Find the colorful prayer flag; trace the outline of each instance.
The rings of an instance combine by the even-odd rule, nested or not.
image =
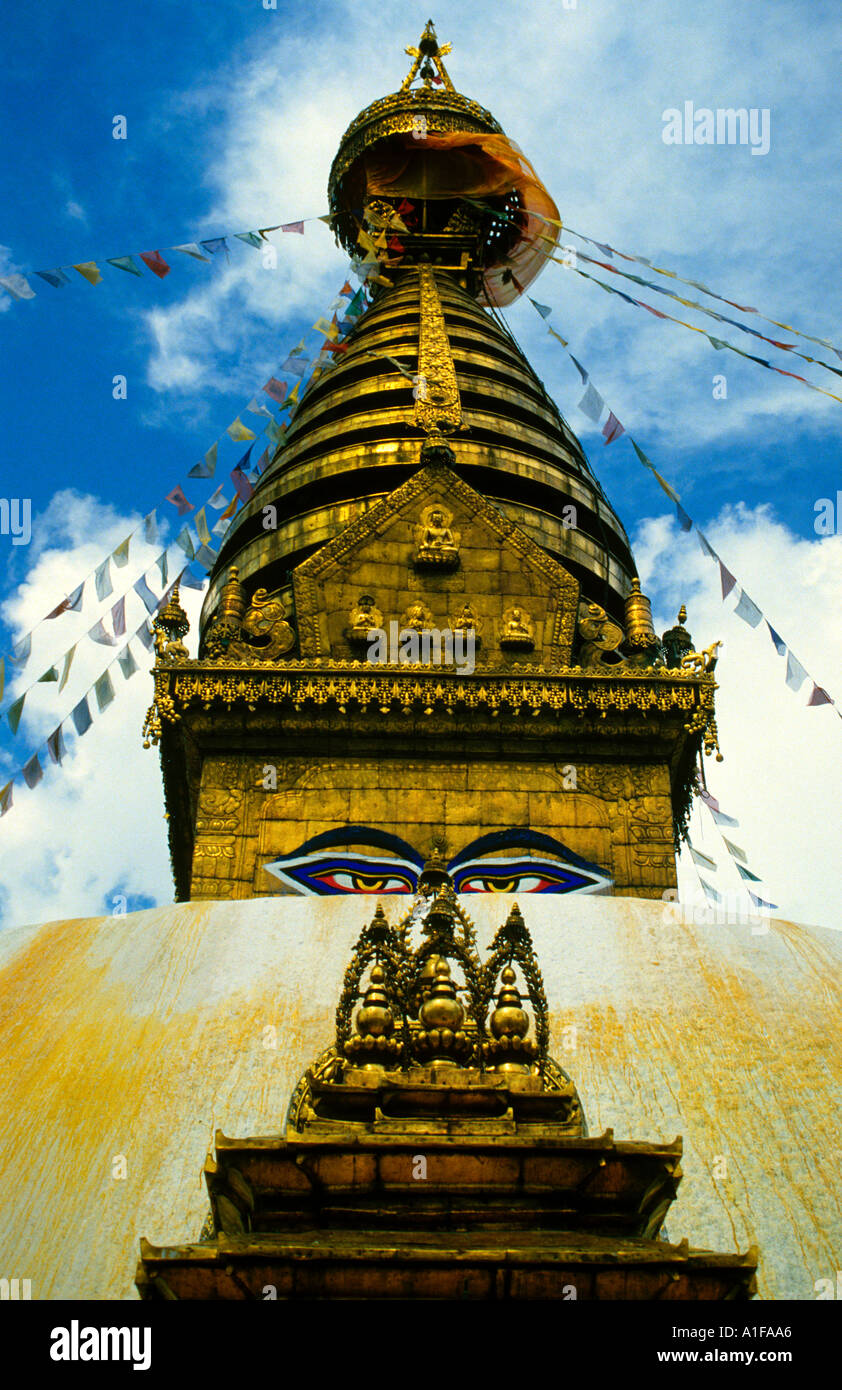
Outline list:
[[[578,403],[579,409],[596,424],[599,420],[605,403],[603,399],[593,386],[589,384],[582,398]]]
[[[720,893],[704,880],[700,876],[699,881],[708,899],[717,903],[721,903],[723,899]]]
[[[206,580],[204,577],[200,578],[191,573],[190,569],[185,567],[180,577],[180,583],[182,588],[189,588],[195,590],[201,590],[205,587]]]
[[[298,221],[287,224],[282,224],[280,229],[285,233],[291,233],[304,234],[304,221]]]
[[[87,696],[84,696],[77,705],[71,712],[71,717],[78,736],[84,735],[90,727],[92,723],[92,719],[89,708]]]
[[[99,619],[88,632],[88,636],[94,641],[100,644],[112,646],[116,644],[113,637],[105,631],[103,620]]]
[[[141,642],[150,653],[154,645],[154,635],[150,630],[148,624],[148,619],[145,619],[136,632],[135,635]]]
[[[741,617],[747,624],[753,628],[758,625],[763,615],[746,593],[742,589],[739,601],[734,611],[736,615]]]
[[[302,357],[295,356],[292,353],[281,366],[281,369],[289,373],[299,377],[303,377],[309,365],[309,360]]]
[[[189,502],[180,485],[177,485],[170,493],[166,495],[166,500],[176,507],[179,517],[193,510],[193,504]]]
[[[67,682],[76,649],[76,643],[65,653],[64,660],[64,665],[59,686],[59,693],[63,690]]]
[[[250,246],[259,248],[262,244],[260,235],[254,232],[246,232],[234,234],[236,237]]]
[[[750,891],[748,889],[750,898],[757,907],[773,910],[779,910],[778,905],[767,902]]]
[[[170,248],[168,248],[204,262],[208,261],[209,257],[203,254],[197,243],[188,243]]]
[[[0,791],[0,817],[4,816],[12,807],[13,778]]]
[[[62,726],[60,725],[47,737],[46,744],[51,759],[54,764],[61,764],[66,752],[62,731]]]
[[[735,866],[741,878],[746,881],[761,882],[761,879],[747,868],[738,862]]]
[[[234,442],[256,439],[256,434],[245,426],[238,416],[228,427],[226,431]]]
[[[162,258],[160,251],[156,250],[151,252],[140,253],[140,258],[158,278],[164,278],[169,272],[171,268]]]
[[[130,646],[126,645],[117,656],[117,660],[124,679],[128,680],[138,669],[138,667],[131,650]]]
[[[62,268],[58,267],[50,271],[36,271],[35,273],[53,287],[62,287],[70,282],[69,278]]]
[[[96,595],[99,600],[103,600],[109,596],[113,590],[110,574],[109,560],[107,557],[95,571],[95,585]]]
[[[139,268],[134,260],[132,255],[113,258],[108,258],[107,263],[126,272],[131,273],[142,278],[142,272]]]
[[[690,845],[689,847],[691,856],[695,863],[711,871],[715,871],[717,866],[713,860]]]
[[[211,507],[215,510],[221,510],[228,505],[228,500],[224,495],[224,485],[220,485],[215,491],[213,495],[208,500],[207,505]]]
[[[96,681],[94,687],[99,711],[103,712],[114,699],[114,690],[109,671],[107,668]]]
[[[787,657],[786,682],[787,686],[794,691],[797,691],[807,677],[807,672],[789,649],[787,649]]]
[[[207,523],[205,507],[195,514],[194,523],[200,542],[204,545],[209,545],[211,542],[210,530]]]
[[[265,429],[265,433],[272,442],[277,445],[282,441],[285,431],[284,426],[273,420]]]
[[[587,386],[589,378],[589,375],[576,358],[571,354],[569,354],[570,358],[580,375],[583,385]]]
[[[19,301],[35,298],[35,293],[31,288],[23,275],[16,273],[0,278],[0,284],[12,298]]]
[[[740,848],[723,836],[722,838],[725,845],[732,857],[747,864],[747,857],[744,852]]]
[[[719,562],[721,583],[722,595],[723,600],[727,597],[736,584],[736,579],[724,565],[720,558]]]
[[[225,252],[226,256],[229,254],[225,236],[202,241],[200,245],[213,255],[223,251]]]
[[[262,387],[263,391],[278,403],[282,403],[286,396],[288,389],[288,384],[271,376],[268,382]]]
[[[6,712],[7,721],[10,729],[13,735],[17,734],[26,697],[26,691],[17,700],[10,705]]]
[[[189,560],[193,558],[195,551],[189,526],[190,525],[186,525],[175,539],[175,543],[182,549]]]
[[[609,415],[602,429],[602,433],[605,439],[605,445],[612,443],[622,435],[625,431],[622,425],[613,413],[609,410]]]
[[[203,545],[197,553],[195,558],[195,562],[208,570],[212,568],[218,557],[218,552],[207,546]]]
[[[144,538],[148,544],[154,545],[158,539],[158,533],[156,515],[156,511],[154,510],[145,517],[143,522],[144,530]]]
[[[238,495],[243,502],[248,502],[254,493],[254,489],[249,482],[240,465],[238,465],[231,473],[231,478]]]
[[[57,682],[59,678],[59,675],[57,666],[53,665],[40,676],[37,683],[50,683]]]
[[[735,828],[739,826],[738,820],[710,807],[711,814],[718,825],[726,825]]]
[[[73,267],[92,285],[98,284],[102,279],[102,275],[94,261],[75,264]]]
[[[12,646],[11,653],[8,658],[11,665],[21,669],[25,666],[31,654],[31,647],[32,635],[30,631],[20,641]]]
[[[135,583],[133,587],[135,591],[143,601],[149,613],[155,613],[158,606],[159,600],[149,586],[144,576],[141,576]]]
[[[716,553],[710,545],[705,536],[699,531],[697,526],[696,531],[700,546],[704,554],[715,560],[719,558]]]
[[[36,753],[23,766],[21,770],[25,783],[29,789],[34,789],[43,777],[43,771]]]
[[[122,568],[128,563],[130,547],[131,534],[112,552],[111,558],[115,565]]]
[[[783,640],[779,635],[772,627],[770,623],[766,619],[766,624],[770,634],[771,639],[776,650],[779,655],[783,656],[787,650],[786,645]]]
[[[550,315],[552,311],[550,306],[543,305],[530,297],[530,302],[545,321]]]
[[[835,704],[833,700],[823,688],[819,687],[813,682],[813,689],[807,704],[809,706],[817,706],[827,704]]]
[[[126,631],[125,612],[125,594],[112,606],[111,613],[113,630],[115,637],[124,635]]]

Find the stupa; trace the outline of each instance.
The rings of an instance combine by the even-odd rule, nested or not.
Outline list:
[[[823,928],[682,911],[674,901],[676,855],[702,753],[716,754],[714,644],[696,652],[684,619],[658,637],[625,532],[574,436],[497,313],[532,283],[556,237],[559,216],[537,174],[485,108],[454,90],[429,24],[401,89],[366,108],[344,134],[329,178],[331,224],[364,282],[326,336],[327,346],[272,461],[223,541],[199,623],[192,636],[176,593],[157,622],[154,694],[145,739],[160,746],[177,903],[137,913],[21,927],[0,933],[0,1010],[3,1028],[0,1244],[8,1280],[30,1280],[33,1298],[133,1298],[141,1238],[143,1293],[192,1297],[282,1297],[305,1288],[306,1228],[329,1241],[330,1259],[310,1261],[311,1292],[383,1294],[382,1273],[347,1237],[350,1212],[383,1254],[391,1237],[407,1295],[549,1297],[571,1284],[579,1297],[747,1296],[754,1284],[762,1298],[814,1299],[842,1265],[840,1142],[842,937]],[[545,980],[540,990],[526,950],[501,957],[494,941],[519,905]],[[353,953],[362,921],[373,919],[381,959]],[[324,1184],[291,1185],[297,1158],[317,1164]],[[372,1184],[388,1194],[391,1227],[372,1212]],[[412,1175],[414,1157],[427,1157],[427,1179]],[[511,1188],[534,1160],[532,1186]]]

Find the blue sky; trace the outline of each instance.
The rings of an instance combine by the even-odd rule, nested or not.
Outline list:
[[[677,7],[669,0],[631,6],[618,0],[448,2],[433,11],[440,39],[455,45],[447,64],[457,86],[489,107],[533,161],[570,226],[654,261],[811,333],[842,341],[842,294],[835,264],[838,235],[841,22],[837,6],[814,0]],[[98,260],[323,213],[329,163],[344,127],[364,104],[398,87],[429,11],[428,0],[371,11],[335,0],[265,9],[260,0],[56,4],[14,8],[4,19],[5,95],[0,121],[5,158],[0,169],[0,274]],[[21,634],[158,503],[242,408],[343,283],[346,262],[317,222],[301,237],[278,238],[278,268],[266,270],[257,253],[235,242],[230,262],[202,265],[177,255],[166,281],[103,269],[104,283],[92,288],[77,275],[60,292],[36,280],[37,299],[0,307],[3,497],[32,497],[33,543],[15,547],[0,535],[0,641]],[[561,267],[549,266],[533,289],[613,410],[682,493],[685,506],[817,680],[842,700],[842,648],[838,636],[842,537],[814,534],[815,501],[842,488],[839,441],[842,406],[622,303]],[[636,543],[638,563],[662,624],[686,601],[700,645],[724,636],[720,701],[728,762],[715,772],[769,870],[794,852],[804,867],[797,891],[770,880],[767,890],[786,912],[817,918],[838,878],[831,827],[814,823],[793,848],[772,808],[780,797],[803,828],[838,784],[842,729],[832,709],[810,710],[784,686],[779,657],[720,602],[714,567],[679,532],[664,498],[623,439],[609,448],[577,409],[579,376],[528,303],[506,311],[512,330],[588,450],[598,475]],[[150,689],[141,672],[78,747],[75,761],[31,793],[21,790],[0,831],[0,861],[9,856],[2,921],[99,910],[122,891],[133,904],[166,900],[168,887],[155,754],[143,754],[106,871],[96,857],[97,815],[115,797]],[[772,146],[758,158],[745,146],[666,146],[663,112],[690,100],[701,106],[769,109]],[[43,687],[28,704],[17,739],[0,723],[0,778],[36,747],[98,672],[99,649],[79,657],[79,687]],[[96,619],[98,608],[43,630],[27,676],[9,685],[12,697]],[[641,289],[622,287],[753,352],[753,341]],[[841,380],[761,344],[756,351],[834,391]],[[22,853],[39,865],[35,883],[15,878]],[[810,346],[749,316],[746,322],[811,352]],[[127,375],[128,399],[112,400],[112,377]],[[111,139],[116,114],[127,119],[128,139]],[[728,396],[714,400],[713,376],[725,372]],[[155,556],[138,548],[132,578]]]

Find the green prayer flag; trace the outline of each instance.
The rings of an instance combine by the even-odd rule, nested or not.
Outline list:
[[[26,696],[26,691],[14,703],[10,705],[7,711],[7,720],[12,733],[16,735],[17,733]]]

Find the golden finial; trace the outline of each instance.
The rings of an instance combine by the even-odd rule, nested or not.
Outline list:
[[[439,45],[432,20],[428,21],[417,47],[409,46],[404,51],[415,60],[409,73],[402,84],[401,91],[407,90],[419,75],[429,90],[433,85],[442,85],[451,92],[455,90],[442,61],[443,57],[451,52],[452,44]]]
[[[239,573],[237,566],[230,566],[229,577],[222,591],[220,610],[218,616],[223,620],[230,620],[239,624],[243,617],[248,606],[248,596],[238,577]]]
[[[153,621],[153,628],[156,653],[160,656],[165,654],[170,658],[185,659],[190,655],[181,640],[189,630],[189,619],[180,604],[179,581],[174,585],[167,604]]]
[[[678,622],[681,624],[685,624],[687,617],[687,612],[686,608],[684,604],[682,604],[678,614]]]
[[[653,626],[650,600],[641,591],[639,578],[634,577],[631,589],[625,600],[625,622],[626,630],[625,645],[635,664],[651,664],[660,649],[660,643]]]

